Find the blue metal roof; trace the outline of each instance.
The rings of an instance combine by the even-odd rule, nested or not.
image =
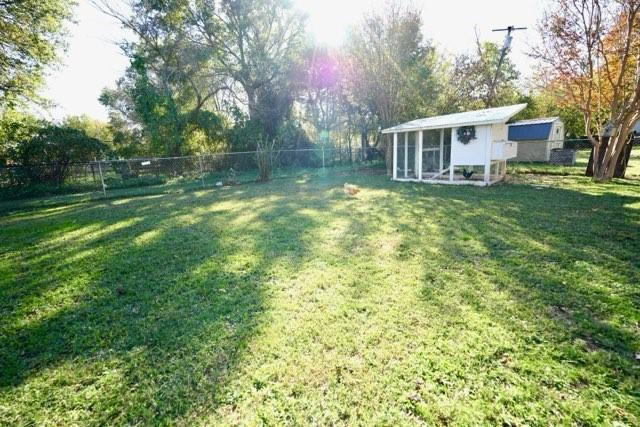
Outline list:
[[[533,124],[526,123],[520,124],[516,123],[508,126],[508,140],[515,141],[548,140],[553,122],[547,122],[545,123],[531,123]]]
[[[515,122],[508,124],[514,126],[532,124],[552,123],[561,119],[557,116],[552,116],[554,117],[547,117],[531,119],[519,120]]]

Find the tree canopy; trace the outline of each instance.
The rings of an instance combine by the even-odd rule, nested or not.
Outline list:
[[[594,146],[593,174],[597,180],[609,180],[615,175],[624,175],[626,161],[621,162],[621,157],[630,143],[629,135],[633,126],[640,118],[640,0],[583,0],[579,1],[557,0],[546,13],[540,28],[542,41],[533,52],[535,58],[539,59],[541,64],[541,76],[546,86],[554,89],[559,104],[576,108],[582,113],[585,133]],[[603,138],[606,128],[608,136]]]
[[[8,106],[35,100],[37,96],[37,90],[42,84],[46,67],[56,61],[59,49],[64,46],[65,24],[71,17],[72,7],[75,3],[71,0],[0,0],[0,111]]]
[[[104,90],[100,101],[109,108],[115,146],[135,148],[134,135],[139,134],[145,140],[137,145],[140,152],[159,155],[179,155],[199,150],[208,151],[220,149],[252,150],[260,138],[278,139],[295,128],[309,134],[303,139],[352,147],[352,137],[359,137],[359,148],[375,147],[384,152],[385,145],[377,129],[417,117],[511,102],[520,95],[517,85],[518,74],[511,62],[506,60],[492,101],[489,92],[500,52],[495,44],[478,42],[476,51],[446,59],[423,34],[421,13],[413,7],[391,1],[382,11],[367,14],[351,30],[343,46],[333,49],[311,44],[304,30],[305,18],[287,0],[218,0],[157,2],[149,0],[129,0],[124,8],[106,0],[99,3],[104,11],[115,17],[137,37],[122,44],[122,49],[130,59],[130,67],[114,88]]]
[[[305,32],[305,18],[289,0],[124,0],[118,1],[92,0],[99,8],[116,19],[134,35],[120,44],[129,61],[129,67],[112,87],[104,89],[99,100],[110,112],[107,126],[77,116],[61,124],[81,130],[109,144],[109,156],[177,156],[202,152],[254,150],[263,139],[288,147],[328,144],[351,150],[357,146],[363,154],[372,149],[384,155],[389,145],[378,129],[418,117],[524,102],[530,104],[520,117],[560,115],[570,136],[585,134],[615,163],[625,145],[629,127],[638,117],[638,7],[639,0],[558,0],[551,2],[539,29],[543,41],[531,55],[542,63],[536,86],[526,86],[508,53],[498,72],[501,46],[477,38],[469,50],[453,56],[444,54],[424,35],[422,15],[414,6],[391,1],[382,9],[366,14],[352,27],[343,45],[332,49],[314,44]],[[25,136],[16,136],[51,124],[16,117],[10,106],[22,99],[34,99],[46,65],[53,62],[64,39],[64,24],[70,17],[72,0],[0,1],[0,33],[7,42],[0,45],[0,92],[2,153]],[[600,146],[599,134],[605,127],[613,132],[612,145]],[[21,28],[34,28],[31,38]]]

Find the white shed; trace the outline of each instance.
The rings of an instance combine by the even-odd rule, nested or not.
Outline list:
[[[415,120],[382,130],[382,134],[393,134],[393,179],[400,181],[415,181],[433,183],[489,185],[502,180],[506,173],[506,161],[517,156],[517,143],[508,140],[506,123],[512,117],[525,108],[526,104],[508,106],[446,115]]]

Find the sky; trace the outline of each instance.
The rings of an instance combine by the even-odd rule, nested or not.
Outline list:
[[[116,81],[124,72],[128,63],[116,43],[129,36],[114,19],[97,10],[88,0],[79,0],[75,13],[75,23],[69,26],[68,50],[62,55],[62,64],[51,71],[43,94],[56,105],[42,115],[50,119],[59,120],[65,116],[85,114],[98,119],[107,119],[107,110],[97,101],[103,87],[113,87]],[[409,3],[421,10],[424,23],[423,34],[448,55],[470,51],[474,48],[476,28],[482,41],[491,41],[501,44],[505,33],[491,32],[495,28],[501,28],[511,25],[529,27],[524,31],[519,31],[514,34],[511,57],[524,77],[530,76],[532,63],[526,54],[536,37],[535,27],[542,14],[544,0],[414,0]],[[386,0],[293,0],[294,5],[307,15],[307,29],[317,43],[332,46],[339,46],[345,38],[349,27],[357,24],[365,13],[383,8]]]

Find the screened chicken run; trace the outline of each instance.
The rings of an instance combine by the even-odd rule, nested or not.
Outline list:
[[[381,132],[391,138],[393,146],[393,179],[399,181],[452,184],[467,184],[485,186],[501,181],[506,175],[506,161],[517,156],[517,142],[508,140],[507,122],[514,116],[525,108],[527,104],[519,104],[509,106],[472,111],[419,119],[385,129]]]

